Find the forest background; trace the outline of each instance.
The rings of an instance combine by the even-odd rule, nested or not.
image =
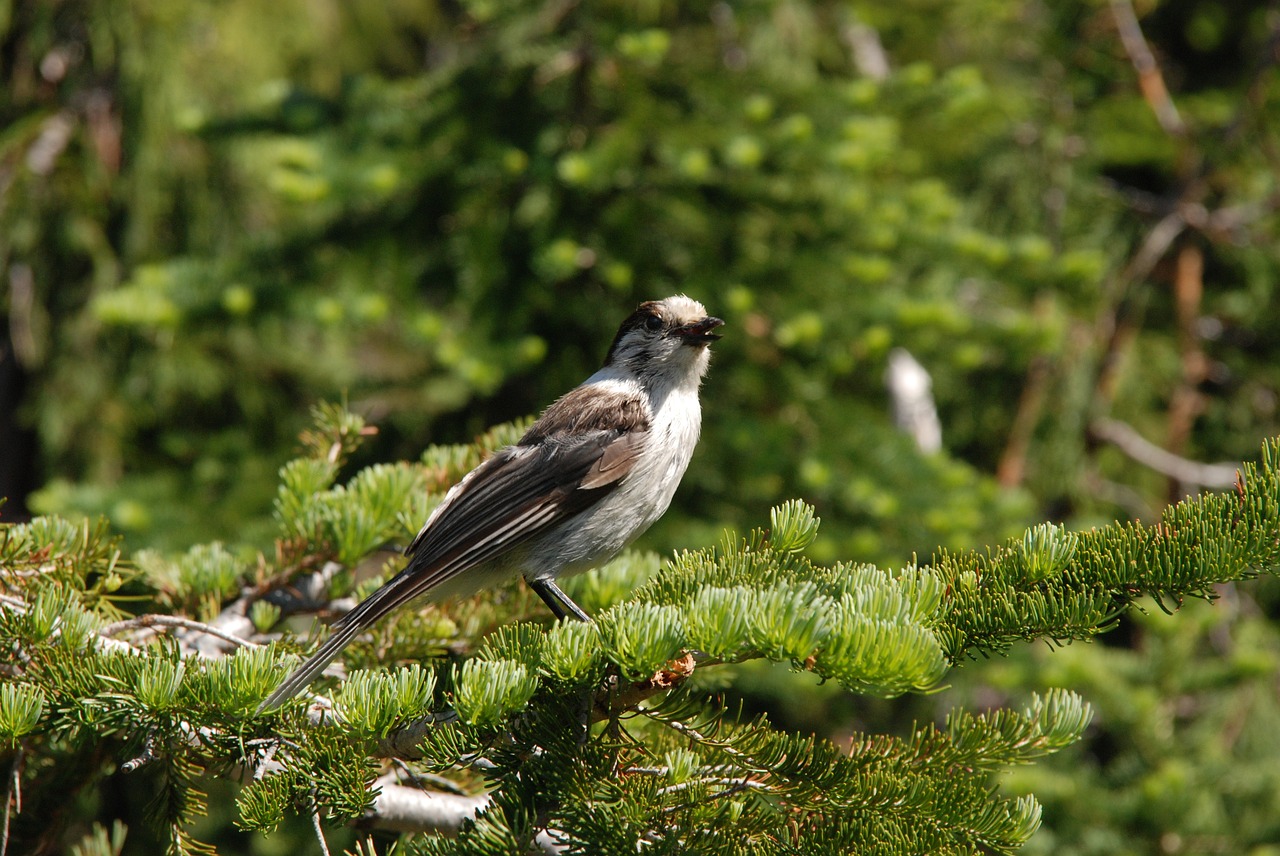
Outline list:
[[[138,0],[0,4],[0,310],[0,511],[10,523],[34,514],[105,516],[133,550],[175,551],[209,540],[268,550],[278,474],[319,401],[342,401],[377,427],[352,464],[416,458],[428,444],[466,442],[492,425],[533,413],[596,367],[618,321],[638,300],[686,291],[728,322],[704,389],[704,438],[672,510],[641,544],[659,553],[714,543],[726,526],[744,532],[786,497],[814,503],[824,523],[809,555],[899,567],[937,551],[995,544],[1047,519],[1078,528],[1156,516],[1168,501],[1234,484],[1234,468],[1280,431],[1280,81],[1280,6],[1239,2],[1008,2],[494,3]],[[981,708],[1068,685],[1096,707],[1087,741],[1002,782],[1009,793],[1036,792],[1045,822],[1024,853],[1274,853],[1280,841],[1280,586],[1262,580],[1221,588],[1216,604],[1191,603],[1171,619],[1154,604],[1093,645],[1015,648],[1007,658],[953,675],[944,694],[873,701],[780,670],[744,669],[726,691],[787,726],[832,737],[932,720],[958,700]],[[933,454],[896,428],[883,382],[892,349],[905,348],[931,373],[944,442]],[[140,808],[83,800],[78,823],[123,816],[141,830]]]

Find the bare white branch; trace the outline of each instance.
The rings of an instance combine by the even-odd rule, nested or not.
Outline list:
[[[367,823],[376,828],[400,832],[426,832],[455,836],[465,821],[473,818],[491,803],[489,795],[469,796],[420,789],[398,784],[394,772],[383,775],[374,784],[380,790],[366,819]]]
[[[1132,459],[1164,475],[1175,479],[1184,484],[1214,488],[1225,488],[1236,484],[1239,464],[1234,462],[1207,464],[1186,459],[1173,454],[1146,440],[1133,428],[1125,423],[1110,419],[1100,419],[1091,424],[1091,430],[1094,436],[1115,446]]]
[[[873,80],[880,81],[887,79],[891,71],[889,59],[876,29],[864,23],[856,22],[843,28],[841,34],[849,47],[854,65],[860,73]]]
[[[456,837],[464,822],[473,819],[491,803],[489,795],[469,796],[418,789],[398,784],[396,772],[388,772],[375,781],[375,785],[379,790],[372,808],[366,815],[363,822],[365,826],[402,833],[429,833]],[[536,852],[554,856],[565,851],[559,835],[555,830],[545,830],[537,835],[534,844]]]
[[[890,395],[895,423],[897,427],[914,438],[921,452],[932,453],[939,451],[942,445],[942,431],[932,391],[932,380],[927,370],[905,348],[895,348],[890,352],[884,380]]]

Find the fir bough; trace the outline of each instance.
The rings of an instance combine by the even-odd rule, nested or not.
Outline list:
[[[1032,797],[998,797],[992,776],[1071,745],[1089,725],[1090,706],[1073,693],[1054,689],[1018,710],[955,711],[942,728],[918,724],[905,736],[855,735],[846,747],[731,714],[689,676],[752,659],[838,681],[853,692],[885,696],[936,689],[950,666],[979,650],[1002,650],[1017,640],[1091,638],[1145,595],[1170,608],[1185,596],[1211,597],[1214,584],[1274,569],[1280,556],[1280,441],[1268,441],[1258,464],[1244,466],[1236,490],[1180,503],[1152,527],[1126,523],[1081,533],[1046,524],[989,553],[940,553],[933,562],[891,572],[866,565],[816,565],[804,555],[820,524],[811,507],[792,501],[773,510],[769,526],[655,566],[647,556],[630,555],[571,584],[594,594],[595,623],[548,623],[536,601],[519,584],[466,601],[407,611],[353,645],[344,660],[364,666],[265,717],[254,711],[290,663],[265,634],[280,616],[329,608],[331,597],[351,589],[354,566],[386,538],[409,533],[401,502],[433,503],[477,454],[473,447],[432,450],[426,464],[367,467],[336,488],[327,463],[342,460],[362,434],[359,423],[325,411],[307,444],[313,455],[283,467],[276,555],[251,561],[233,547],[199,546],[179,557],[143,556],[141,578],[122,560],[105,530],[45,519],[6,528],[0,538],[0,643],[16,654],[0,679],[0,742],[28,759],[22,784],[29,806],[55,797],[41,788],[91,786],[116,769],[156,778],[155,820],[168,831],[169,852],[197,852],[189,824],[205,809],[201,775],[249,774],[238,801],[242,826],[269,831],[292,813],[379,825],[382,790],[445,792],[471,802],[444,827],[398,816],[396,828],[459,829],[457,838],[418,837],[410,853],[508,853],[536,846],[585,853],[935,853],[1015,852],[1039,826],[1041,809]],[[122,619],[116,592],[124,579],[150,585],[153,602],[180,614]],[[24,812],[14,823],[15,836],[29,835],[35,819]],[[213,655],[195,642],[211,639],[225,646]],[[387,757],[399,757],[399,778],[388,776]]]
[[[1258,463],[1242,464],[1235,490],[1202,496],[1167,507],[1153,526],[1129,521],[1073,534],[1052,526],[1035,526],[1026,536],[988,554],[939,552],[932,567],[946,585],[947,595],[935,629],[952,661],[979,651],[1002,651],[1018,640],[1046,639],[1059,642],[1089,638],[1107,629],[1127,606],[1147,595],[1167,611],[1187,597],[1213,598],[1215,585],[1275,570],[1280,557],[1280,438],[1264,441]]]

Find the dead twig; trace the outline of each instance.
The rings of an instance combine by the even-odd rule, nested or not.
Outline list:
[[[1172,99],[1159,66],[1143,34],[1133,6],[1130,0],[1111,0],[1110,7],[1124,48],[1138,75],[1139,86],[1144,98],[1152,109],[1161,127],[1169,134],[1180,137],[1185,136],[1188,131]]]
[[[1100,419],[1093,422],[1090,427],[1091,432],[1096,438],[1110,443],[1132,459],[1163,475],[1176,479],[1183,484],[1214,488],[1225,488],[1236,484],[1238,463],[1207,464],[1186,459],[1171,453],[1148,441],[1129,425],[1114,419]]]
[[[314,831],[322,852],[323,856],[331,856],[323,831],[318,809],[313,809],[311,816]]]
[[[229,633],[211,625],[181,617],[156,614],[150,614],[115,622],[105,626],[98,631],[101,636],[110,637],[130,630],[157,627],[175,627],[210,635],[241,647],[260,648],[262,645]]]
[[[1204,396],[1199,390],[1208,373],[1209,360],[1202,347],[1196,327],[1200,316],[1204,285],[1203,280],[1204,258],[1202,249],[1196,243],[1186,242],[1179,250],[1175,258],[1175,269],[1173,281],[1177,326],[1177,337],[1180,354],[1181,377],[1171,396],[1168,408],[1165,449],[1172,454],[1182,455],[1189,441],[1195,421],[1204,408]],[[1177,502],[1180,485],[1176,479],[1169,486],[1169,499]]]
[[[20,814],[22,810],[21,799],[21,769],[25,756],[24,746],[19,744],[9,773],[5,796],[3,827],[0,837],[0,856],[6,856],[10,833],[11,810],[15,810]]]

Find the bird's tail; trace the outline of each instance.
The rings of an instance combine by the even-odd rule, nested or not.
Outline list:
[[[274,710],[290,699],[312,682],[337,656],[346,645],[367,625],[362,622],[353,622],[338,629],[320,648],[298,668],[268,697],[258,707],[258,713]]]
[[[258,713],[274,710],[294,696],[314,680],[359,633],[390,612],[418,595],[421,587],[411,585],[418,577],[413,562],[406,568],[376,591],[354,609],[331,626],[332,634],[326,642],[282,683],[258,708]]]

